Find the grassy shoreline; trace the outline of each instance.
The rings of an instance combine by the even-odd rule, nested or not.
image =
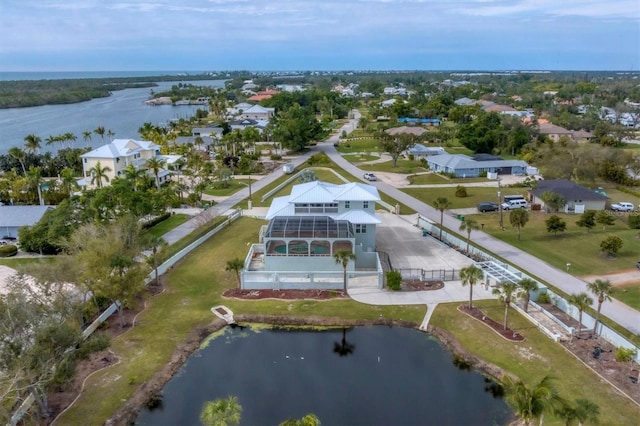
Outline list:
[[[369,306],[350,300],[317,301],[305,300],[292,302],[280,300],[248,301],[225,299],[221,296],[224,290],[237,286],[235,274],[224,270],[226,261],[236,256],[243,258],[246,250],[246,242],[255,240],[263,221],[243,217],[207,241],[163,277],[166,287],[165,292],[148,300],[146,310],[139,315],[137,325],[119,338],[114,339],[111,348],[122,360],[120,364],[98,372],[88,379],[83,393],[76,404],[60,418],[56,424],[101,424],[115,413],[141,386],[148,381],[169,362],[173,353],[194,331],[207,326],[215,320],[209,309],[218,304],[225,304],[237,314],[248,315],[275,315],[292,318],[299,317],[315,317],[334,318],[344,321],[376,321],[379,317],[420,324],[425,314],[425,306]],[[454,336],[467,351],[524,379],[529,382],[552,365],[562,374],[562,389],[578,388],[579,392],[600,405],[602,424],[621,424],[621,418],[630,424],[638,408],[602,386],[598,377],[518,315],[512,315],[512,323],[528,337],[524,343],[507,345],[488,329],[456,314],[455,304],[439,305],[431,320],[432,324],[446,330]],[[485,307],[499,319],[502,308],[492,301],[494,305]],[[530,353],[535,354],[532,359],[526,359]],[[598,400],[590,395],[596,391]]]

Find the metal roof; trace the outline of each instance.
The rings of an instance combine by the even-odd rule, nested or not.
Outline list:
[[[486,261],[482,262],[477,262],[475,265],[482,269],[483,272],[498,282],[507,282],[518,283],[522,280],[522,276],[512,272],[508,270],[508,269],[493,261]]]

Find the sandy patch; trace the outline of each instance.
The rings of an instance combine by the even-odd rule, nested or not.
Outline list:
[[[619,287],[636,285],[640,285],[640,269],[635,268],[616,272],[615,273],[599,275],[589,275],[579,277],[583,280],[587,282],[592,282],[597,279],[610,280],[614,287]]]

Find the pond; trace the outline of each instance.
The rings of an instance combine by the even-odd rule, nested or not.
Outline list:
[[[453,364],[453,355],[433,337],[418,330],[377,326],[321,331],[273,329],[227,328],[226,332],[192,355],[181,370],[164,388],[162,405],[156,409],[142,411],[136,423],[140,425],[198,425],[201,408],[206,401],[236,395],[243,410],[241,424],[256,425],[276,425],[289,418],[299,418],[309,413],[315,414],[324,425],[407,425],[426,424],[449,425],[508,424],[513,414],[500,397],[494,397],[490,391],[491,385],[479,372],[460,369]]]

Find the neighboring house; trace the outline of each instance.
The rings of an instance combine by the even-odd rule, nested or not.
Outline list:
[[[404,117],[396,119],[400,123],[405,123],[425,125],[432,126],[439,125],[441,124],[441,120],[436,118],[417,118]]]
[[[532,204],[540,204],[544,209],[544,201],[540,198],[544,192],[550,191],[559,194],[564,198],[566,203],[563,210],[566,212],[572,212],[581,213],[587,210],[604,210],[608,198],[604,194],[594,191],[568,180],[561,179],[555,180],[544,180],[538,182],[537,188],[529,191]]]
[[[369,274],[382,274],[376,249],[376,225],[381,222],[375,214],[375,204],[381,200],[376,187],[362,183],[350,183],[338,185],[317,181],[294,185],[290,195],[274,199],[265,218],[270,222],[260,233],[262,243],[253,245],[245,262],[245,270],[242,275],[242,289],[271,288],[343,288],[342,265],[335,262],[334,255],[338,250],[349,250],[357,256],[348,266],[349,271],[367,270]],[[303,277],[302,281],[293,282],[284,278],[296,274]],[[333,277],[332,280],[318,278],[323,274]]]
[[[571,132],[571,136],[574,141],[579,142],[589,142],[594,138],[594,134],[591,132],[583,130],[575,130],[577,131],[572,130]]]
[[[428,147],[424,145],[420,144],[415,144],[413,147],[409,148],[406,152],[407,155],[412,155],[415,160],[425,159],[430,156],[443,154],[445,152],[444,148],[440,147]]]
[[[274,116],[275,112],[275,108],[269,108],[263,107],[259,105],[254,105],[249,108],[244,110],[236,117],[241,120],[245,119],[260,120],[268,120]]]
[[[478,101],[465,97],[455,100],[454,103],[457,105],[463,106],[467,106],[476,105]]]
[[[16,238],[18,237],[18,229],[24,226],[32,226],[38,222],[42,218],[46,211],[54,209],[52,206],[47,206],[21,205],[17,206],[11,205],[0,205],[0,239],[5,237]]]
[[[571,131],[562,127],[553,124],[548,122],[544,122],[540,119],[538,123],[539,129],[539,134],[546,136],[555,142],[559,141],[561,137],[566,136],[570,138],[572,137]]]
[[[190,144],[194,146],[194,148],[198,149],[202,151],[206,151],[217,144],[220,139],[215,139],[208,136],[201,136],[202,143],[198,145],[197,136],[178,136],[173,142],[169,141],[169,144],[178,145],[185,145]]]
[[[224,129],[220,127],[208,127],[204,128],[192,128],[192,136],[196,137],[200,136],[201,137],[206,137],[218,139],[222,138],[223,133]]]
[[[251,96],[246,100],[251,101],[259,102],[263,100],[269,99],[280,92],[278,90],[269,89],[262,91],[258,91],[255,95]]]
[[[229,125],[231,130],[239,130],[241,131],[249,127],[255,127],[260,133],[267,126],[268,122],[267,120],[243,119],[241,120],[237,120],[229,121]]]
[[[507,174],[518,175],[523,175],[527,174],[528,164],[522,160],[504,160],[499,157],[485,154],[477,154],[473,157],[460,154],[455,154],[443,153],[439,155],[434,155],[426,157],[427,164],[432,171],[452,174],[458,177],[476,177],[483,173],[496,173],[499,175]]]
[[[92,170],[99,162],[101,168],[108,168],[104,175],[109,179],[102,180],[102,185],[108,185],[116,177],[121,175],[123,171],[128,165],[132,165],[137,169],[147,170],[146,164],[149,159],[154,158],[162,158],[169,165],[175,162],[181,156],[164,156],[160,154],[160,147],[153,142],[145,141],[139,141],[131,139],[116,139],[112,142],[102,146],[80,156],[83,168],[83,178],[78,183],[82,186],[89,188],[95,188],[97,183],[92,184]],[[160,183],[166,182],[171,172],[168,170],[163,170],[159,176]]]

